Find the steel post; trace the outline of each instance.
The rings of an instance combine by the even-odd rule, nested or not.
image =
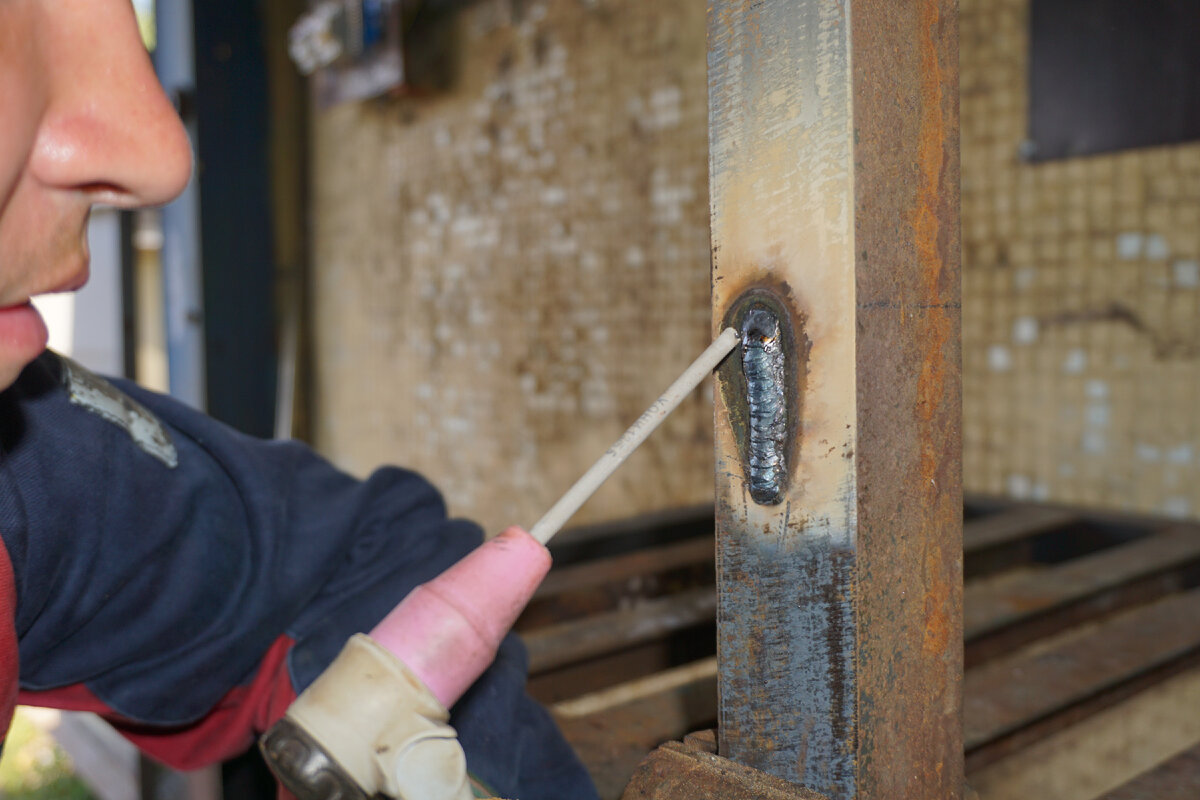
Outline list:
[[[837,798],[958,798],[962,792],[961,686],[962,656],[957,41],[954,0],[709,0],[710,179],[712,216],[714,328],[741,324],[763,364],[729,359],[719,372],[716,412],[720,755]]]

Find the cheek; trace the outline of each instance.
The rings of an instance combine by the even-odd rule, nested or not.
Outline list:
[[[22,243],[15,235],[28,221],[30,214],[22,209],[27,192],[27,182],[24,178],[46,102],[44,76],[36,52],[36,16],[28,2],[0,0],[0,120],[4,120],[0,127],[0,292],[28,262]]]
[[[0,128],[0,213],[25,168],[34,143],[43,112],[47,105],[45,73],[41,66],[36,47],[37,33],[36,18],[26,3],[0,1],[0,118],[4,121]]]
[[[15,167],[11,158],[12,150],[5,148],[12,140],[5,141],[5,134],[0,132],[0,299],[13,300],[7,294],[17,288],[28,277],[33,261],[32,244],[45,234],[38,229],[44,225],[45,216],[39,214],[31,181],[21,178],[25,173],[18,162]]]
[[[72,269],[73,265],[65,262],[77,260],[82,250],[86,232],[87,205],[73,196],[46,191],[31,179],[18,181],[0,218],[0,291],[21,284],[24,290],[44,287],[46,276]]]
[[[0,209],[0,299],[7,302],[15,299],[7,294],[20,290],[26,284],[34,261],[31,245],[40,232],[28,230],[27,226],[31,220],[36,223],[36,215],[30,211],[26,188],[19,183],[9,191],[4,207]]]
[[[32,113],[13,102],[14,94],[19,101],[20,87],[11,87],[6,72],[6,66],[0,61],[0,118],[6,121],[0,128],[0,216],[5,213],[22,175],[25,171],[36,133],[36,116],[32,124],[28,124]]]

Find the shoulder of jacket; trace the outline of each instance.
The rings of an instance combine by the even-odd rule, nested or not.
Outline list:
[[[68,395],[71,404],[99,417],[123,430],[138,448],[173,470],[178,464],[178,452],[166,428],[154,414],[104,379],[69,358],[56,353],[54,357],[59,363],[62,384]]]

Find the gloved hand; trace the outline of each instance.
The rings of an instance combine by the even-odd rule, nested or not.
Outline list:
[[[449,723],[448,711],[406,665],[370,638],[361,634],[352,637],[332,664],[301,695],[262,742],[263,753],[297,800],[363,800],[377,793],[399,800],[471,800],[475,797],[467,777],[465,756]]]
[[[465,756],[448,721],[448,711],[493,661],[500,642],[550,568],[551,558],[545,547],[520,528],[511,528],[483,544],[436,578],[416,588],[366,636],[354,635],[331,665],[306,689],[260,743],[267,763],[298,800],[366,800],[380,793],[398,800],[471,800],[474,796],[468,783]]]

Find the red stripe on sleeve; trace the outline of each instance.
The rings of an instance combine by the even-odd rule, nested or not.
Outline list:
[[[5,547],[0,543],[0,741],[2,741],[11,722],[17,700],[19,681],[19,655],[15,624],[16,602],[15,580],[10,558]]]
[[[97,713],[146,754],[176,769],[191,770],[228,759],[244,752],[254,743],[256,737],[282,716],[296,696],[287,671],[287,655],[294,642],[284,635],[268,650],[251,684],[232,689],[207,716],[192,724],[178,727],[159,727],[130,721],[119,716],[82,684],[47,691],[19,693],[19,703]]]

